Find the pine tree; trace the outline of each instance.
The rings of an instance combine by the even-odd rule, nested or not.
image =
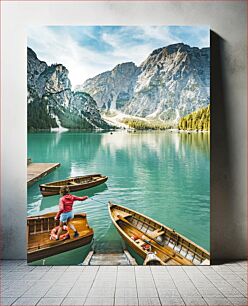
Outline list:
[[[210,131],[210,103],[207,107],[203,108],[200,109],[190,114],[183,117],[179,120],[178,127],[179,130],[191,130],[206,131]]]

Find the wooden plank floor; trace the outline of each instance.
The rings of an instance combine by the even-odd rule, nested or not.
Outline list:
[[[31,185],[41,178],[45,176],[49,173],[54,170],[61,165],[59,164],[61,163],[30,163],[27,167],[27,185],[29,186]]]

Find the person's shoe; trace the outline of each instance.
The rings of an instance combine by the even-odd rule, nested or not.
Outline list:
[[[74,236],[72,237],[76,238],[80,235],[79,234],[76,230],[76,232],[74,232]]]

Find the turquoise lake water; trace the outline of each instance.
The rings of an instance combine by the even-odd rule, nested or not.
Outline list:
[[[32,186],[28,188],[28,200],[27,209],[28,215],[36,215],[58,210],[58,204],[59,196],[55,196],[43,198],[39,191],[39,184],[51,181],[58,180],[73,176],[95,173],[101,173],[109,177],[106,184],[90,189],[73,193],[77,195],[87,195],[102,203],[90,200],[74,203],[74,212],[87,212],[89,225],[95,229],[95,249],[101,252],[118,251],[122,250],[122,241],[111,222],[108,213],[107,204],[110,200],[138,211],[174,229],[206,249],[210,250],[210,137],[208,133],[192,133],[192,134],[162,131],[158,132],[143,132],[129,133],[125,131],[117,131],[112,133],[105,132],[28,133],[28,157],[31,157],[33,162],[59,162],[62,166]]]

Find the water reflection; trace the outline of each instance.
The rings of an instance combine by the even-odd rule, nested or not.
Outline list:
[[[130,133],[117,131],[112,134],[108,133],[63,133],[58,136],[54,134],[29,134],[28,154],[35,162],[61,162],[61,167],[41,180],[39,183],[62,179],[67,177],[91,173],[101,173],[110,177],[105,185],[101,185],[95,188],[79,192],[78,195],[87,194],[102,202],[95,202],[90,200],[75,203],[75,210],[87,212],[90,225],[94,228],[97,246],[103,251],[109,248],[118,248],[120,237],[112,226],[108,215],[107,204],[108,200],[127,206],[147,215],[175,229],[207,249],[209,248],[209,210],[210,188],[209,180],[210,138],[208,133],[190,134],[185,133],[153,132],[142,132]],[[38,183],[28,189],[28,214],[40,214],[57,209],[59,196],[41,198]],[[111,240],[119,242],[113,244]]]
[[[28,150],[32,156],[32,160],[35,162],[41,161],[44,162],[51,162],[51,158],[52,159],[67,165],[73,163],[80,165],[80,162],[91,161],[96,155],[98,150],[101,143],[102,134],[94,133],[96,134],[88,133],[31,133],[28,137]],[[91,145],[92,139],[94,137],[94,145]]]
[[[180,133],[179,135],[181,146],[184,147],[185,145],[190,147],[192,150],[192,151],[196,150],[201,152],[206,155],[206,157],[210,158],[210,133],[189,133],[191,134],[184,133]]]

